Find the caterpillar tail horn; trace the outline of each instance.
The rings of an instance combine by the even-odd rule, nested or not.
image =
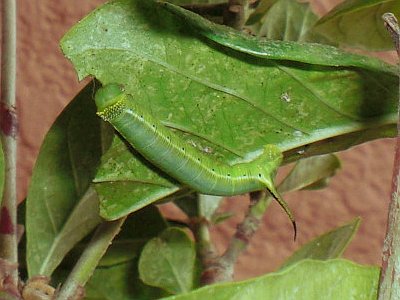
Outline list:
[[[296,240],[297,236],[297,227],[296,222],[294,216],[287,203],[280,195],[278,191],[276,190],[274,186],[269,185],[268,187],[268,191],[270,192],[272,196],[278,203],[283,209],[289,218],[291,220],[294,232],[294,241]]]

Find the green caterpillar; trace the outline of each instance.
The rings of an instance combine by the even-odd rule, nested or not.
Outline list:
[[[167,129],[148,113],[135,104],[131,96],[123,92],[117,84],[109,84],[99,89],[94,97],[98,110],[97,114],[103,119],[111,124],[135,149],[156,166],[182,183],[203,194],[226,196],[237,195],[267,188],[285,211],[291,220],[296,234],[296,228],[294,218],[286,202],[281,198],[274,185],[272,177],[282,160],[282,154],[275,145],[266,145],[262,154],[251,161],[228,165],[217,162],[191,145],[175,134]]]

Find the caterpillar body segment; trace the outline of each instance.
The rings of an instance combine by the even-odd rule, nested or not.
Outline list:
[[[287,204],[280,196],[275,188],[272,177],[282,160],[282,154],[275,145],[266,145],[263,152],[257,157],[251,161],[238,163],[233,165],[224,164],[211,158],[169,130],[144,110],[129,99],[131,96],[123,92],[117,84],[109,84],[98,90],[95,97],[96,105],[98,109],[98,115],[106,121],[110,122],[113,126],[135,149],[156,166],[182,183],[203,194],[226,196],[238,195],[267,188],[285,211],[295,227],[293,216]]]

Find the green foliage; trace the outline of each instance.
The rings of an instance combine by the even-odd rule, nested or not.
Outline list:
[[[156,207],[150,205],[130,215],[124,223],[120,232],[101,260],[90,280],[85,287],[86,289],[86,299],[106,299],[119,299],[139,300],[156,299],[168,294],[159,289],[146,285],[139,279],[138,266],[139,257],[143,247],[148,241],[162,233],[168,226]],[[87,245],[87,241],[79,243],[68,255],[58,269],[53,274],[53,282],[55,286],[64,281],[71,268]]]
[[[101,160],[102,162],[93,181],[100,200],[100,215],[108,219],[116,219],[131,212],[139,209],[178,191],[179,187],[175,181],[152,166],[138,154],[118,136],[115,136],[112,145],[103,156]]]
[[[139,271],[140,277],[144,283],[164,289],[170,293],[175,294],[188,292],[192,289],[195,273],[195,251],[193,242],[182,229],[170,227],[157,237],[149,241],[144,248],[139,261]]]
[[[340,4],[319,20],[313,30],[318,33],[323,35],[332,42],[343,47],[350,47],[363,48],[367,50],[393,50],[393,45],[392,40],[385,29],[381,16],[387,12],[391,12],[399,17],[400,15],[400,6],[398,0],[346,0]]]
[[[159,289],[148,286],[142,283],[137,272],[137,260],[131,260],[124,263],[114,265],[110,267],[103,267],[97,268],[92,277],[85,287],[86,287],[86,293],[85,300],[107,300],[111,299],[120,300],[142,300],[157,299],[167,295],[166,293]]]
[[[304,260],[282,271],[241,282],[220,284],[213,285],[204,287],[187,294],[179,295],[167,298],[169,300],[185,300],[204,299],[227,300],[238,299],[242,300],[269,299],[323,300],[355,299],[372,300],[376,300],[379,274],[379,268],[375,267],[367,267],[358,265],[346,260],[337,259],[325,261]]]
[[[304,245],[291,256],[285,262],[281,267],[281,269],[285,268],[305,259],[312,259],[325,260],[339,258],[347,247],[350,242],[353,238],[358,229],[360,222],[360,218],[357,218],[348,224],[344,225],[322,235],[316,238]]]
[[[330,178],[334,176],[336,172],[340,167],[340,162],[336,155],[331,154],[327,154],[299,160],[291,171],[280,184],[278,188],[279,192],[284,193],[297,190],[308,189],[317,185],[321,188],[326,186]]]
[[[209,147],[215,150],[209,156],[230,163],[244,157],[250,157],[268,143],[276,144],[284,152],[287,162],[307,156],[342,150],[356,144],[379,137],[392,136],[395,130],[397,85],[397,78],[389,72],[393,69],[375,59],[339,52],[342,59],[331,60],[331,53],[318,52],[317,58],[327,64],[345,66],[356,57],[356,62],[373,69],[383,69],[390,73],[373,72],[362,68],[341,68],[258,59],[212,45],[201,40],[179,19],[175,18],[151,1],[115,1],[100,8],[88,16],[67,33],[61,43],[64,52],[75,65],[80,78],[90,74],[95,76],[105,84],[115,82],[123,85],[139,104],[168,127],[190,143]],[[114,142],[109,151],[119,153],[104,158],[95,182],[100,197],[101,215],[108,219],[115,219],[171,194],[181,187],[164,174],[158,172],[139,157],[133,157],[123,143]],[[278,46],[273,53],[276,58],[284,59],[287,48]],[[307,56],[309,51],[299,46],[297,54],[290,59]],[[160,179],[148,181],[148,174],[155,171]]]
[[[95,115],[95,106],[91,99],[93,87],[89,84],[64,111],[54,124],[46,136],[34,169],[27,199],[26,225],[27,243],[27,265],[30,276],[39,274],[44,275],[50,275],[65,255],[74,245],[91,231],[100,221],[98,214],[98,205],[96,193],[88,188],[99,164],[102,150],[107,144],[107,131],[101,130],[103,124]]]

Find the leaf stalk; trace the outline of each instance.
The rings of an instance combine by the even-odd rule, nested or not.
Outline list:
[[[400,292],[400,207],[400,99],[399,97],[398,112],[398,121],[397,125],[398,131],[395,153],[391,192],[391,200],[389,208],[386,237],[385,238],[382,252],[382,265],[379,290],[378,299],[381,300],[397,299]],[[400,58],[400,31],[398,22],[394,15],[390,13],[385,13],[383,17],[385,24],[393,40],[397,52]],[[400,94],[400,84],[399,86],[399,96]]]
[[[5,158],[5,175],[3,196],[1,205],[0,216],[0,257],[6,260],[11,264],[18,264],[17,211],[17,188],[16,184],[17,143],[16,139],[17,131],[17,118],[15,110],[16,106],[16,17],[17,4],[15,0],[4,0],[2,3],[2,21],[1,70],[1,90],[0,113],[0,133],[3,150]],[[16,267],[10,275],[10,279],[16,287],[18,284],[18,270]]]
[[[75,299],[79,299],[83,298],[83,287],[92,275],[100,260],[112,242],[114,238],[119,232],[126,218],[126,217],[114,221],[104,222],[99,225],[93,237],[81,256],[65,282],[56,296],[55,300]]]

